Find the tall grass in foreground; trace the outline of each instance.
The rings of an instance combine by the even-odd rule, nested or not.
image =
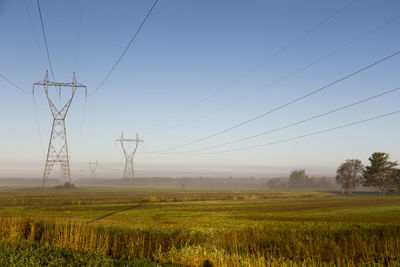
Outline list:
[[[302,228],[290,223],[254,227],[237,230],[199,231],[175,228],[166,229],[148,228],[127,228],[104,225],[59,221],[46,221],[12,218],[6,219],[2,218],[0,222],[0,235],[4,240],[23,239],[41,242],[59,248],[110,256],[121,259],[140,259],[194,266],[199,266],[204,260],[209,259],[217,266],[291,266],[297,264],[301,266],[320,265],[337,265],[341,266],[362,264],[379,265],[400,264],[400,225],[365,225],[367,226],[334,224],[321,227],[306,227]]]
[[[66,249],[62,249],[32,241],[24,240],[18,240],[8,241],[0,240],[0,266],[4,267],[11,266],[35,267],[40,266],[61,266],[65,267],[88,266],[117,267],[115,266],[134,267],[180,267],[177,265],[163,264],[139,260],[121,260],[101,255],[90,253],[77,252]]]

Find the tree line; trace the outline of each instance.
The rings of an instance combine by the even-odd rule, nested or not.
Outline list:
[[[338,186],[335,184],[335,180],[333,177],[319,176],[309,176],[303,168],[299,170],[295,170],[291,172],[288,179],[282,178],[275,178],[269,179],[266,185],[268,188],[275,189],[281,189],[285,188],[294,189],[306,189],[304,188],[320,189],[337,190]]]
[[[272,189],[283,188],[299,189],[303,188],[326,189],[337,190],[339,185],[342,187],[343,191],[350,195],[351,195],[355,188],[361,185],[365,187],[374,187],[379,189],[382,195],[384,195],[389,192],[393,192],[397,191],[400,195],[400,183],[399,179],[400,175],[400,169],[397,169],[398,163],[389,160],[389,154],[380,152],[374,152],[369,159],[369,165],[364,167],[359,159],[351,159],[347,160],[338,167],[335,178],[323,177],[309,177],[304,169],[296,170],[292,171],[288,179],[276,178],[270,179],[267,183],[267,187]]]
[[[390,155],[387,153],[379,152],[375,152],[368,158],[369,162],[369,165],[364,167],[359,159],[349,159],[339,166],[336,172],[336,182],[341,185],[343,189],[350,195],[351,195],[355,187],[361,184],[363,187],[374,187],[379,189],[382,195],[384,195],[389,192],[397,191],[398,195],[400,192],[400,183],[399,179],[400,175],[400,169],[395,168],[398,166],[397,161],[389,161]]]

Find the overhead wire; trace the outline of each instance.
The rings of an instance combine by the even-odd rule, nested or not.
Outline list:
[[[47,40],[46,33],[44,25],[43,18],[40,5],[39,0],[36,0],[39,14],[41,25],[41,26],[43,37],[45,44],[48,61],[50,68],[51,74],[53,81],[55,81],[55,77],[52,63],[50,55],[49,48]],[[60,85],[58,89],[59,101],[59,108],[61,108],[61,87]]]
[[[82,28],[82,24],[84,9],[85,0],[81,0],[81,6],[79,20],[78,27],[77,42],[75,51],[74,68],[74,72],[76,72],[77,65],[79,52],[80,45],[81,33]]]
[[[144,25],[155,7],[159,0],[155,0],[155,1],[145,17],[126,47],[120,56],[114,64],[110,70],[102,81],[95,89],[92,93],[89,94],[89,96],[91,96],[95,94],[104,84],[108,79],[113,72],[124,56],[138,35],[140,31]]]
[[[280,140],[272,142],[266,143],[250,146],[240,148],[221,151],[205,153],[191,154],[194,155],[203,155],[218,154],[234,152],[246,150],[254,149],[266,146],[278,144],[291,141],[308,137],[340,129],[345,128],[356,125],[386,117],[400,113],[400,109],[392,112],[361,120],[330,128],[310,133],[293,137]]]
[[[33,105],[34,109],[35,119],[37,126],[39,136],[40,140],[40,145],[43,153],[43,151],[44,151],[41,131],[40,128],[38,117],[37,107],[35,99],[33,92],[30,92],[20,87],[14,83],[12,82],[2,74],[0,74],[0,77],[15,88],[19,90],[21,92],[27,94],[32,94],[33,100]]]
[[[43,140],[40,124],[39,119],[37,106],[35,96],[36,95],[32,93],[33,103],[35,118],[37,128],[39,136],[40,146],[43,154],[45,155],[46,152],[45,152]]]
[[[38,36],[34,25],[32,17],[28,3],[28,0],[24,0],[25,5],[27,13],[28,13],[28,18],[31,25],[32,30],[34,37],[38,52],[39,52],[40,56],[41,60],[42,58],[41,64],[42,62],[43,66],[44,68],[45,66],[44,62],[46,61],[41,49],[41,48]]]
[[[39,118],[37,105],[35,97],[34,91],[32,91],[32,99],[34,111],[34,118],[36,125],[37,130],[38,132],[40,148],[43,154],[44,155],[45,155],[45,151],[44,147],[42,131],[41,130]],[[45,66],[44,62],[45,62],[44,56],[42,52],[38,36],[35,28],[29,6],[28,5],[28,1],[26,0],[24,1],[26,9],[26,10],[28,14],[28,18],[31,25],[32,30],[37,48],[38,51],[42,60],[41,63]]]
[[[397,16],[377,26],[347,43],[337,48],[309,63],[282,77],[271,83],[263,87],[240,98],[214,110],[205,114],[201,116],[196,119],[185,122],[177,126],[178,128],[184,126],[188,124],[193,123],[208,117],[240,103],[264,91],[268,88],[272,88],[278,84],[306,70],[325,59],[356,43],[366,37],[387,26],[399,20],[400,16]]]
[[[48,62],[50,67],[51,73],[53,80],[54,81],[55,81],[54,70],[53,72],[53,67],[49,51],[49,49],[46,34],[44,25],[43,20],[43,18],[40,5],[39,0],[36,0],[39,13],[41,24],[42,32],[45,44],[47,56]]]
[[[187,113],[187,112],[192,110],[201,104],[205,102],[214,97],[246,77],[250,74],[257,70],[261,67],[269,62],[284,52],[292,46],[303,39],[316,30],[321,26],[338,15],[354,3],[357,0],[352,0],[342,7],[335,11],[327,17],[315,25],[314,25],[308,30],[289,42],[274,53],[250,69],[244,72],[234,79],[232,80],[222,87],[216,90],[212,93],[189,107],[180,113],[181,114]]]
[[[78,144],[76,158],[77,162],[79,160],[80,146],[83,133],[83,129],[84,125],[85,115],[87,103],[87,98],[85,95],[83,109],[82,114],[80,127],[78,140]]]
[[[361,104],[392,93],[399,91],[400,87],[398,87],[393,89],[385,91],[381,93],[360,100],[331,110],[299,121],[285,125],[285,126],[280,127],[267,131],[262,132],[257,134],[242,138],[227,142],[215,145],[210,146],[182,152],[180,153],[189,153],[207,150],[237,143],[272,133],[308,122],[331,114],[351,107]],[[179,153],[181,152],[176,152]]]
[[[6,77],[2,74],[0,72],[0,77],[8,83],[13,86],[13,87],[21,92],[25,93],[26,94],[30,94],[32,93],[20,87],[11,81]]]
[[[41,54],[39,42],[37,37],[36,32],[34,28],[32,18],[27,5],[27,3],[25,0],[25,5],[28,15],[29,20],[32,27],[32,31],[33,31],[38,49],[41,56],[43,57],[42,52]],[[13,87],[18,90],[26,94],[32,94],[32,92],[28,91],[17,85],[6,77],[6,76],[0,73],[0,77],[8,83]]]
[[[79,20],[78,28],[77,41],[74,64],[74,72],[76,72],[77,65],[79,52],[80,43],[82,26],[83,17],[85,0],[81,0],[81,6]],[[81,122],[80,127],[78,140],[78,144],[76,157],[76,161],[79,161],[80,147],[82,137],[83,133],[84,122],[86,109],[87,101],[87,95],[86,93],[84,100],[82,112]]]
[[[177,149],[179,148],[188,146],[211,138],[222,134],[232,130],[264,117],[270,114],[302,100],[326,89],[345,80],[362,72],[374,66],[400,54],[400,50],[376,61],[370,64],[340,78],[319,88],[308,93],[300,97],[294,99],[288,102],[270,110],[266,112],[262,113],[244,121],[224,129],[208,135],[183,144],[168,148],[155,151],[149,153],[155,153],[164,152]]]

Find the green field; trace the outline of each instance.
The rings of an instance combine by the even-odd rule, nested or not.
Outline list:
[[[207,259],[217,266],[331,266],[339,265],[400,266],[400,196],[382,196],[371,193],[361,193],[348,197],[335,192],[298,191],[232,190],[101,188],[82,188],[71,190],[47,190],[15,188],[5,188],[0,190],[0,234],[3,240],[0,246],[1,253],[14,247],[23,247],[17,251],[38,251],[43,254],[54,249],[53,255],[67,255],[62,260],[80,261],[87,259],[87,265],[101,265],[102,260],[108,264],[135,266],[135,261],[144,260],[151,266],[151,262],[166,263],[188,266],[199,266]],[[145,266],[143,261],[138,266]]]

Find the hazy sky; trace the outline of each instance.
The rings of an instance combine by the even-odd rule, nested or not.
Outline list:
[[[400,17],[400,2],[396,0],[321,1],[317,0],[293,1],[214,1],[160,0],[141,32],[109,79],[97,93],[88,98],[84,113],[84,91],[77,91],[67,118],[67,130],[73,177],[88,175],[88,160],[99,161],[99,175],[118,177],[122,176],[124,160],[119,144],[114,142],[124,132],[125,137],[134,137],[137,131],[145,143],[139,147],[135,162],[138,175],[151,175],[257,176],[285,175],[293,168],[305,168],[314,174],[333,174],[338,165],[346,159],[359,157],[365,164],[371,152],[380,151],[390,153],[393,160],[400,160],[400,114],[394,115],[351,127],[288,142],[237,152],[217,154],[190,154],[182,152],[227,142],[284,126],[337,108],[400,86],[400,55],[392,58],[303,100],[255,121],[210,139],[166,153],[147,153],[184,144],[230,127],[295,99],[400,50]],[[110,1],[90,0],[58,1],[40,0],[55,80],[69,82],[75,69],[78,81],[88,86],[89,94],[98,86],[124,49],[153,3],[149,0]],[[37,124],[32,95],[21,93],[0,78],[0,176],[40,177],[43,170],[52,119],[42,88],[37,88],[35,95],[38,112]],[[30,91],[33,83],[42,80],[48,65],[36,0],[0,0],[0,73],[19,86]],[[242,142],[201,152],[213,152],[272,142],[314,132],[395,111],[400,109],[400,90],[365,103],[289,128]],[[80,20],[81,31],[78,45]]]

